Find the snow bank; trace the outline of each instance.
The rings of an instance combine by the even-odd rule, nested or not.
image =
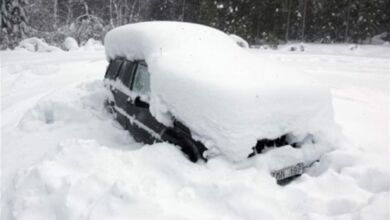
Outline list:
[[[222,157],[211,158],[206,164],[194,164],[188,161],[176,147],[168,144],[159,144],[144,146],[133,142],[127,131],[123,130],[110,115],[103,111],[103,100],[106,93],[101,82],[107,65],[101,51],[72,51],[68,53],[30,53],[26,51],[1,51],[2,95],[2,141],[1,145],[2,161],[2,200],[1,215],[3,219],[26,219],[30,220],[55,219],[67,220],[110,219],[279,219],[301,220],[306,219],[339,219],[390,220],[389,206],[390,202],[389,141],[388,107],[390,102],[388,90],[389,74],[389,64],[382,54],[387,48],[361,48],[361,54],[376,54],[370,57],[353,55],[345,56],[326,54],[328,50],[335,51],[347,49],[348,45],[336,48],[317,44],[318,51],[323,51],[323,55],[280,52],[274,55],[260,50],[256,55],[260,61],[267,57],[272,57],[284,64],[300,66],[305,74],[311,75],[324,84],[332,86],[336,118],[349,140],[338,145],[338,149],[326,154],[301,177],[283,187],[277,185],[263,162],[271,155],[283,159],[283,153],[271,151],[240,164],[231,163]],[[294,157],[299,157],[299,153],[289,149]]]
[[[64,44],[64,48],[68,50],[73,50],[92,51],[99,51],[104,50],[104,46],[102,45],[101,41],[96,40],[92,38],[80,46],[79,46],[77,42],[74,38],[69,37],[65,39]]]
[[[62,50],[54,46],[49,45],[41,39],[33,37],[35,38],[28,38],[20,42],[18,47],[21,48],[25,49],[31,52],[47,52],[60,51]]]
[[[180,151],[172,145],[164,143],[146,146],[134,151],[115,149],[101,145],[93,140],[76,139],[61,142],[55,153],[39,163],[18,173],[15,181],[10,208],[15,219],[54,219],[58,216],[65,220],[80,219],[221,219],[292,219],[300,220],[305,218],[314,219],[340,218],[350,219],[358,216],[362,219],[370,220],[374,217],[378,220],[384,220],[389,217],[388,204],[389,204],[388,189],[375,194],[362,188],[342,171],[327,169],[316,176],[306,174],[286,187],[279,187],[266,170],[259,166],[235,167],[220,158],[211,159],[207,164],[193,164],[182,156]],[[358,167],[348,167],[352,170],[358,170]],[[365,180],[370,180],[368,175]]]
[[[212,28],[194,24],[173,22],[148,22],[122,26],[111,31],[106,35],[105,42],[107,58],[124,57],[130,60],[145,60],[151,74],[151,101],[150,109],[152,113],[159,121],[168,125],[172,115],[185,124],[193,131],[193,136],[205,143],[206,147],[212,151],[218,151],[235,161],[243,160],[250,154],[257,141],[264,138],[272,139],[290,133],[298,137],[303,137],[309,133],[317,135],[324,139],[332,139],[329,135],[332,131],[333,121],[333,115],[329,90],[316,84],[309,78],[291,68],[285,67],[280,63],[270,59],[259,59],[241,48],[226,34]]]
[[[304,43],[289,43],[284,45],[280,45],[277,50],[267,50],[271,53],[278,51],[289,52],[306,53],[312,55],[334,55],[355,56],[378,57],[390,58],[390,47],[387,45],[380,46],[378,45],[370,45],[348,44],[326,44]],[[265,51],[261,46],[259,50]]]
[[[102,45],[101,41],[96,40],[92,38],[90,38],[82,47],[82,49],[89,51],[98,50],[104,50],[104,46]]]
[[[63,45],[66,50],[71,51],[69,50],[74,50],[79,49],[79,46],[77,42],[74,38],[70,37],[67,37],[64,41]]]

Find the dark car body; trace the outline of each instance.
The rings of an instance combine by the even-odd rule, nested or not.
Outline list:
[[[204,153],[206,149],[202,143],[193,139],[190,131],[185,125],[175,119],[172,127],[168,127],[160,123],[154,118],[149,110],[149,105],[147,98],[150,92],[150,76],[145,61],[130,61],[123,58],[118,58],[111,61],[107,69],[105,76],[105,84],[112,93],[112,99],[107,101],[107,105],[114,114],[116,119],[122,127],[130,132],[136,141],[148,144],[164,141],[174,144],[180,147],[182,151],[186,154],[191,161],[195,162],[201,159],[205,160]],[[129,93],[138,94],[133,96]]]

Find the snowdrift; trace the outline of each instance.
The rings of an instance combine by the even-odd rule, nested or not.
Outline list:
[[[112,117],[103,110],[103,102],[106,93],[101,81],[107,64],[101,51],[81,51],[42,53],[32,53],[25,51],[1,51],[2,95],[2,170],[2,200],[1,215],[3,219],[33,220],[52,219],[70,220],[145,219],[286,219],[296,220],[309,219],[339,219],[390,220],[389,204],[390,200],[389,139],[388,108],[390,100],[388,91],[390,51],[387,46],[361,47],[361,55],[355,54],[340,55],[340,51],[348,50],[349,45],[316,45],[317,51],[305,50],[304,54],[278,50],[273,54],[268,50],[251,50],[260,61],[268,57],[279,60],[278,65],[297,65],[305,74],[314,76],[317,81],[332,87],[336,118],[349,141],[339,144],[340,148],[325,155],[301,177],[284,187],[279,187],[262,164],[267,154],[258,156],[249,164],[237,164],[228,162],[222,157],[216,157],[201,165],[189,162],[176,147],[165,143],[143,146],[133,142],[130,135],[118,125]]]
[[[25,49],[31,52],[49,52],[60,51],[62,50],[54,46],[52,46],[48,44],[41,39],[33,37],[34,38],[29,38],[25,39],[20,42],[18,47],[21,48]]]
[[[70,51],[71,50],[75,50],[79,49],[79,46],[77,42],[74,38],[70,37],[68,37],[64,40],[63,45],[63,46],[66,50]]]
[[[104,46],[102,45],[101,41],[96,40],[92,38],[91,38],[81,47],[85,50],[104,50]]]

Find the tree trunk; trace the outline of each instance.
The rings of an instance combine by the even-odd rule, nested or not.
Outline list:
[[[67,3],[67,12],[66,25],[70,25],[71,15],[72,17],[71,5],[72,7],[71,2],[71,0],[68,0]]]
[[[3,24],[3,9],[2,11],[4,2],[3,0],[0,2],[0,36],[1,38],[5,37],[3,35],[3,27],[4,29]],[[1,43],[1,39],[0,41]]]
[[[112,3],[113,5],[112,0],[109,0],[109,14],[110,18],[109,22],[112,29],[114,27],[113,18],[112,5]]]
[[[114,0],[113,2],[112,2],[114,7],[115,13],[115,26],[119,26],[120,25],[119,22],[119,15],[118,6]]]
[[[135,20],[135,16],[136,18],[135,13],[135,8],[137,1],[138,0],[134,0],[132,6],[131,5],[130,16],[130,22],[134,22]]]
[[[88,15],[89,15],[89,8],[87,2],[84,0],[83,2],[85,9],[85,14]]]
[[[53,25],[54,29],[57,29],[57,24],[58,20],[57,22],[58,16],[58,0],[54,0],[54,4],[53,7],[54,7],[53,11],[54,23]]]
[[[348,42],[349,41],[348,37],[349,39],[349,26],[350,10],[350,0],[348,0],[347,5],[347,12],[346,19],[345,23],[346,21],[345,33],[344,38],[344,42]]]
[[[291,9],[291,0],[287,0],[287,3],[288,7],[287,5],[288,9],[287,7],[288,12],[287,17],[286,27],[285,36],[285,41],[288,42],[289,38],[289,31],[290,25]]]
[[[302,0],[304,1],[303,12],[302,28],[301,31],[302,29],[301,34],[301,41],[304,42],[305,38],[305,30],[306,20],[307,4],[308,0]]]
[[[183,0],[182,9],[181,17],[181,21],[184,21],[185,14],[185,10],[186,0]]]

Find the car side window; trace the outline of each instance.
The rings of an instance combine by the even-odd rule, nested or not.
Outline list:
[[[132,75],[133,69],[133,62],[128,61],[124,60],[119,73],[119,77],[123,84],[127,86],[131,85],[130,84],[130,80]]]
[[[118,72],[120,69],[123,61],[119,59],[115,59],[115,60],[110,61],[110,63],[106,73],[105,78],[111,79],[115,79],[118,73]]]
[[[137,66],[137,67],[132,85],[132,90],[135,92],[140,93],[140,94],[149,96],[150,92],[150,74],[148,71],[147,66],[141,63],[140,62]]]

